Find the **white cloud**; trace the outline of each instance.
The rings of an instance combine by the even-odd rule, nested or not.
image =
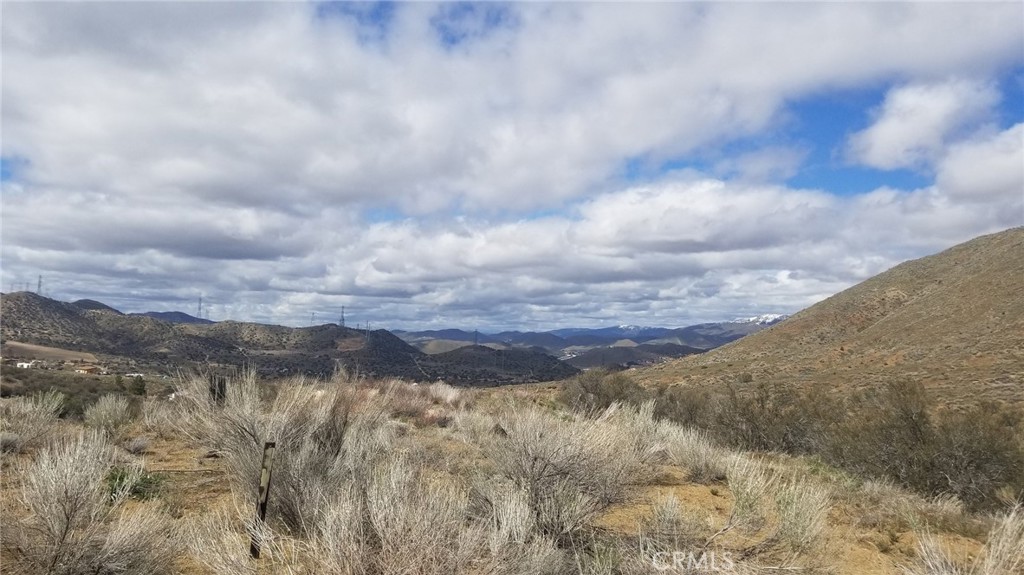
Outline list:
[[[1024,195],[1024,122],[996,134],[987,134],[952,145],[939,164],[936,181],[937,185],[954,199],[972,202],[1020,202]]]
[[[482,25],[478,14],[452,28],[469,39],[456,47],[441,44],[431,23],[449,8],[417,3],[398,5],[387,31],[361,29],[353,17],[315,18],[315,5],[294,3],[16,4],[4,5],[3,156],[28,162],[3,189],[4,289],[43,273],[55,296],[97,298],[130,309],[190,309],[200,291],[216,316],[300,324],[346,305],[355,320],[393,326],[447,325],[550,328],[569,323],[631,322],[673,324],[797,309],[899,261],[1020,221],[1019,173],[1012,170],[1021,130],[974,132],[993,101],[994,88],[983,80],[1019,61],[1024,28],[1016,5],[914,4],[512,4],[505,25]],[[792,176],[805,151],[771,142],[739,158],[723,158],[728,143],[768,136],[786,114],[786,103],[826,91],[896,82],[876,124],[860,135],[869,161],[936,162],[937,185],[914,191],[881,190],[856,198],[766,184]],[[623,166],[635,158],[653,164],[695,156],[713,159],[711,174],[657,174],[644,184],[622,183]],[[897,122],[901,101],[930,106]],[[394,221],[366,220],[364,213],[393,214]]]
[[[888,170],[900,168],[929,168],[942,154],[950,139],[958,137],[964,129],[973,129],[992,112],[999,99],[998,91],[989,83],[958,79],[940,83],[907,85],[890,90],[871,127],[850,136],[848,154],[852,160],[867,166]]]

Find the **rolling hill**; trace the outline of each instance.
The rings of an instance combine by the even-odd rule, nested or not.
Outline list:
[[[899,379],[917,380],[948,400],[968,398],[1024,402],[1024,228],[1015,228],[969,241],[937,254],[904,263],[822,301],[773,326],[701,355],[682,358],[637,372],[638,379],[649,385],[719,385],[725,382],[765,382],[792,385],[820,384],[835,390],[860,389]]]
[[[667,358],[677,358],[705,352],[707,350],[671,343],[655,344],[645,343],[632,346],[615,346],[594,348],[563,360],[569,364],[582,369],[601,367],[626,367],[653,364],[663,361]]]
[[[483,361],[468,353],[427,355],[386,330],[362,331],[331,324],[299,328],[232,321],[201,323],[192,321],[170,321],[144,314],[124,314],[99,302],[84,299],[74,303],[59,302],[27,291],[0,296],[0,340],[4,343],[19,343],[101,355],[106,363],[144,365],[157,372],[172,374],[177,368],[193,366],[251,366],[265,376],[282,376],[294,374],[329,375],[339,366],[361,374],[422,380],[442,379],[465,385],[490,385],[556,380],[573,374],[578,371],[537,349],[517,350],[499,362]],[[179,314],[173,314],[170,319],[180,320]]]

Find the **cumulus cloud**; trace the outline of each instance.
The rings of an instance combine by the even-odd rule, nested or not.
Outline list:
[[[964,129],[977,129],[978,123],[990,115],[1000,96],[994,86],[988,83],[957,79],[945,82],[930,84],[914,84],[898,87],[888,93],[872,125],[850,137],[848,153],[853,161],[876,168],[887,169],[930,167],[944,151],[951,138],[957,138]]]
[[[972,202],[1019,202],[1024,194],[1024,124],[1018,124],[1006,130],[992,134],[986,134],[960,142],[950,147],[938,167],[937,184],[954,199]]]
[[[313,309],[328,317],[345,304],[354,320],[398,327],[449,325],[542,328],[623,321],[671,325],[798,309],[896,263],[983,233],[1020,224],[1019,126],[1003,130],[986,124],[998,97],[992,77],[1019,63],[1024,29],[1016,6],[949,4],[708,5],[534,4],[452,6],[421,3],[333,8],[301,3],[83,4],[14,3],[4,7],[3,158],[18,160],[14,178],[3,183],[3,290],[43,273],[56,297],[92,297],[130,310],[187,309],[201,292],[214,317],[303,324]],[[854,198],[784,185],[807,157],[807,147],[771,141],[795,101],[813,94],[895,82],[872,125],[852,138],[856,160],[875,167],[932,167],[937,181],[919,190],[882,189]],[[624,167],[638,160],[656,168],[643,183],[623,177]],[[713,158],[707,170],[665,172],[656,167]],[[732,158],[724,151],[739,141],[748,152]]]

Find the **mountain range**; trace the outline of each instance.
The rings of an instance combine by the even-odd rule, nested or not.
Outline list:
[[[125,314],[97,301],[61,302],[28,292],[0,294],[0,343],[22,343],[95,354],[108,366],[143,366],[158,373],[172,374],[181,367],[228,367],[251,366],[265,376],[282,376],[295,374],[328,375],[340,366],[352,372],[383,377],[400,377],[423,381],[443,380],[461,385],[492,385],[563,379],[577,373],[577,369],[539,350],[473,348],[432,355],[423,353],[385,330],[363,331],[330,324],[299,328],[232,321],[210,322],[178,312],[167,314]]]
[[[542,332],[507,331],[491,334],[454,329],[417,331],[394,331],[395,335],[426,353],[430,354],[446,352],[470,345],[481,345],[497,349],[534,349],[555,355],[570,364],[580,368],[618,365],[622,366],[645,365],[659,362],[665,359],[700,353],[756,332],[785,319],[787,316],[773,314],[724,322],[700,324],[681,328],[652,327],[623,325],[598,328],[565,328]]]

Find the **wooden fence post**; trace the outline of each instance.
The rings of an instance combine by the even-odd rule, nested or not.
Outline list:
[[[274,454],[276,447],[276,442],[266,442],[264,447],[258,497],[256,511],[258,521],[257,526],[265,521],[268,501]],[[258,539],[258,535],[254,529],[251,537],[250,554],[252,558],[259,559],[260,555],[260,543]]]

